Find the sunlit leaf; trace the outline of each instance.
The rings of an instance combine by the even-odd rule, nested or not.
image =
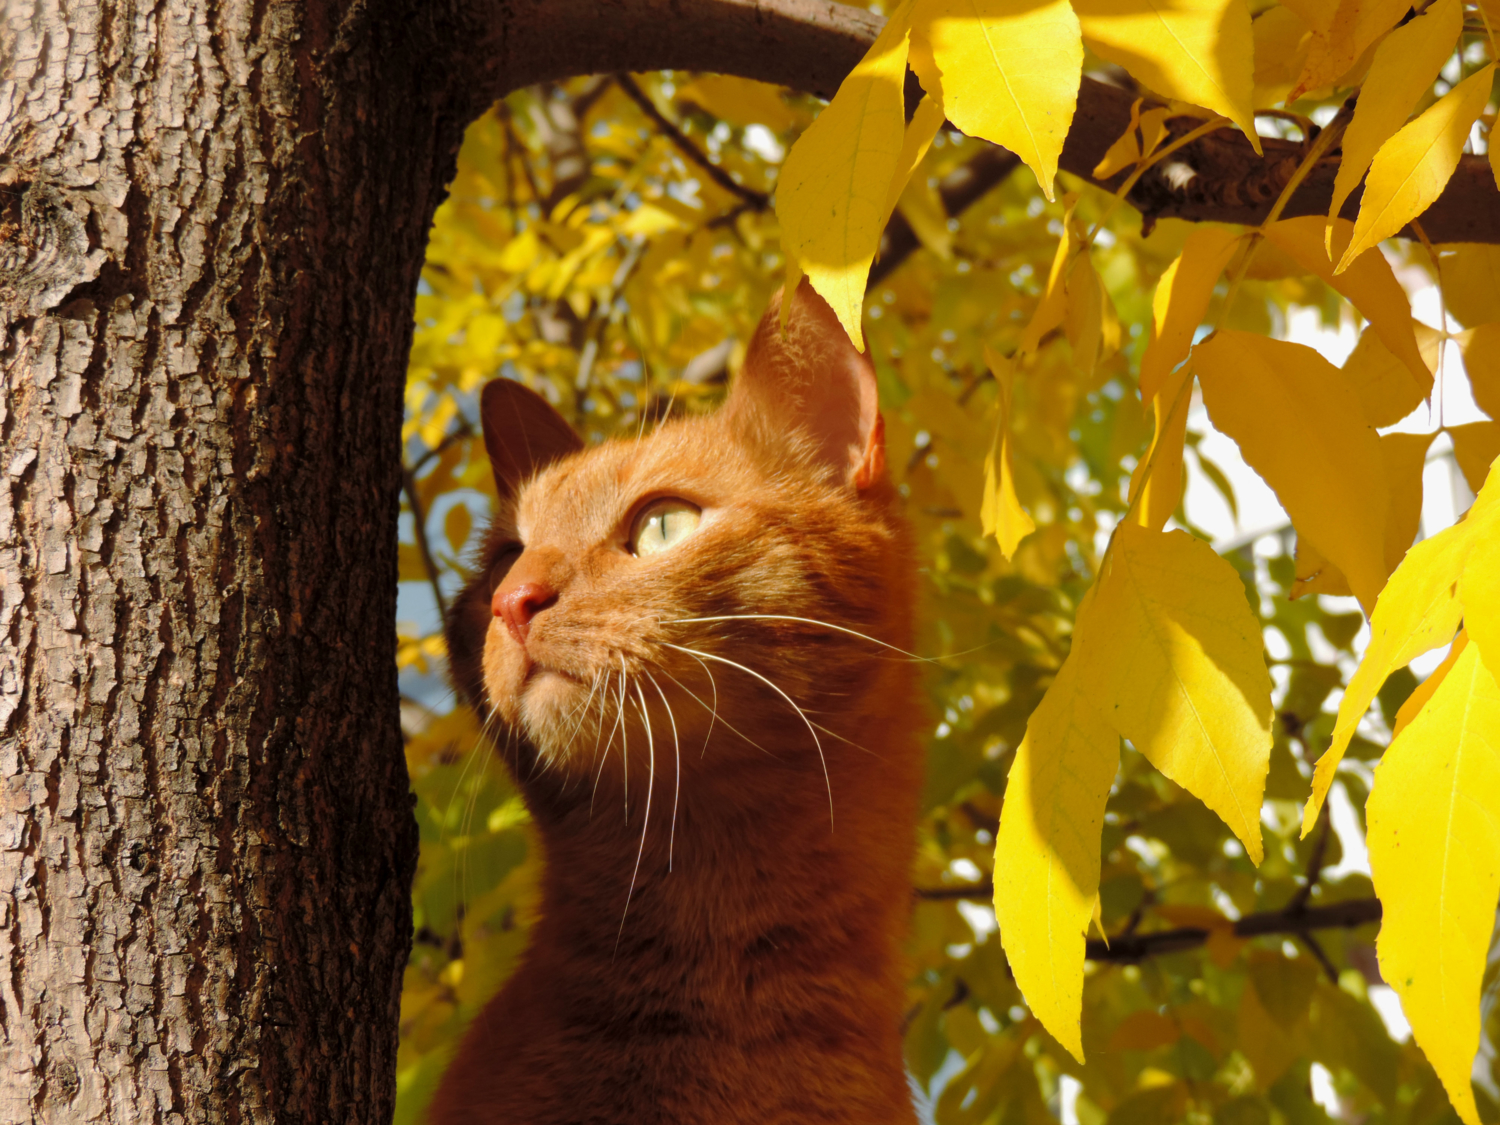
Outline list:
[[[1015,153],[1035,173],[1048,199],[1052,199],[1057,163],[1073,117],[1083,60],[1078,18],[1067,0],[1045,0],[1022,7],[999,0],[918,0],[912,23],[912,65],[929,94],[938,95],[950,121],[965,133],[991,141]]]
[[[1236,441],[1246,460],[1274,489],[1297,529],[1343,572],[1362,603],[1372,607],[1386,577],[1384,528],[1388,494],[1377,434],[1364,418],[1354,391],[1341,372],[1311,348],[1242,332],[1224,331],[1195,348],[1192,359],[1213,424]]]
[[[1203,107],[1232,120],[1260,152],[1252,111],[1252,43],[1250,13],[1244,0],[1074,0],[1085,41],[1100,56],[1122,66],[1157,94]]]
[[[1480,1118],[1470,1086],[1470,1073],[1480,1037],[1479,997],[1500,889],[1500,690],[1481,658],[1478,645],[1467,645],[1420,713],[1396,736],[1378,767],[1367,808],[1369,861],[1384,914],[1378,945],[1382,976],[1397,992],[1416,1039],[1442,1079],[1449,1096],[1466,1125],[1478,1125]]]
[[[1387,36],[1376,50],[1350,124],[1341,140],[1342,152],[1328,216],[1337,217],[1347,196],[1358,186],[1376,152],[1403,124],[1452,52],[1462,26],[1463,12],[1461,0],[1437,0],[1425,11]]]
[[[1387,141],[1373,157],[1351,243],[1340,258],[1338,269],[1340,273],[1360,255],[1422,214],[1441,194],[1456,166],[1472,125],[1489,100],[1496,65],[1492,63],[1465,79]]]
[[[907,59],[909,7],[903,7],[891,18],[867,54],[842,82],[836,96],[787,153],[775,199],[788,265],[801,270],[832,308],[857,348],[864,350],[861,313],[867,277],[888,212],[886,204],[902,150],[904,133],[903,82]]]
[[[1170,372],[1186,357],[1196,331],[1205,316],[1215,285],[1239,244],[1240,233],[1232,229],[1205,225],[1195,227],[1189,235],[1181,253],[1166,270],[1158,283],[1152,303],[1153,317],[1151,338],[1141,362],[1140,387],[1143,403],[1151,403]]]
[[[1011,429],[1011,401],[1014,366],[1012,361],[987,349],[984,357],[998,385],[996,430],[985,463],[985,488],[981,512],[984,534],[995,536],[1005,557],[1010,558],[1021,540],[1035,530],[1035,524],[1020,504],[1015,494]]]
[[[1465,368],[1476,404],[1493,419],[1500,420],[1500,323],[1483,324],[1460,334],[1457,338],[1462,350]]]

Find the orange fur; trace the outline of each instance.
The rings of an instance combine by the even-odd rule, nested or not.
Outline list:
[[[668,422],[648,436],[583,451],[538,398],[510,383],[486,394],[486,428],[502,499],[486,548],[484,573],[459,598],[448,626],[456,683],[499,728],[505,756],[532,810],[545,853],[541,914],[517,972],[471,1026],[432,1104],[432,1125],[461,1123],[913,1123],[899,1030],[905,990],[899,948],[911,907],[910,872],[921,774],[916,665],[888,649],[826,626],[763,618],[688,624],[680,619],[752,614],[807,618],[862,633],[903,651],[912,648],[914,555],[884,463],[872,368],[850,345],[825,304],[804,285],[781,337],[773,301],[726,407],[711,416]],[[664,552],[638,558],[625,548],[634,513],[657,497],[682,497],[703,509],[698,530]],[[555,597],[533,615],[523,643],[492,610],[492,598],[526,586]],[[764,682],[711,656],[753,668],[798,704],[807,720]]]

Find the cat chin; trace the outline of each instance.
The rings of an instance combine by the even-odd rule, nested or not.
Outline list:
[[[551,757],[564,750],[563,743],[576,726],[583,686],[571,676],[546,668],[535,668],[527,678],[515,716],[532,741]]]

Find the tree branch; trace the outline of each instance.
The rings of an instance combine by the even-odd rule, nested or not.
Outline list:
[[[1314,930],[1352,928],[1381,921],[1382,911],[1378,898],[1349,900],[1322,906],[1298,906],[1295,900],[1287,908],[1247,915],[1232,924],[1234,936],[1244,938],[1281,934],[1307,939]],[[1182,927],[1144,933],[1127,932],[1115,935],[1107,945],[1101,940],[1089,940],[1086,945],[1087,960],[1114,963],[1134,963],[1149,957],[1192,949],[1206,943],[1213,931],[1202,927]],[[993,882],[975,884],[916,889],[916,897],[922,901],[991,900],[994,894]]]
[[[620,88],[638,106],[680,153],[705,173],[715,183],[756,211],[763,211],[769,206],[770,198],[767,194],[750,188],[733,179],[725,170],[712,162],[675,123],[665,116],[646,93],[628,74],[620,73],[615,79]]]
[[[495,98],[521,86],[582,75],[665,69],[708,71],[764,81],[829,98],[874,41],[884,19],[863,10],[821,0],[650,0],[471,0],[477,33],[454,49],[471,52],[468,66],[454,67],[475,116]],[[1299,160],[1302,143],[1263,137],[1264,156],[1257,156],[1242,135],[1225,129],[1184,148],[1171,160],[1172,180],[1159,168],[1142,177],[1128,198],[1150,220],[1168,217],[1255,225],[1262,221]],[[1500,242],[1500,196],[1485,157],[1465,155],[1441,197],[1421,218],[1433,242]],[[1085,77],[1061,161],[1063,171],[1110,190],[1122,180],[1095,181],[1091,170],[1127,126],[1134,93]],[[1283,217],[1327,213],[1339,160],[1321,160],[1292,197]],[[1356,214],[1360,193],[1356,191],[1343,209],[1347,217]]]

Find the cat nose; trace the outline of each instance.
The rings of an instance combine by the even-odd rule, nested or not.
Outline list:
[[[493,614],[502,619],[517,643],[524,646],[532,619],[541,611],[555,603],[558,597],[557,591],[549,586],[536,581],[523,581],[514,585],[504,584],[496,591],[492,603]]]

